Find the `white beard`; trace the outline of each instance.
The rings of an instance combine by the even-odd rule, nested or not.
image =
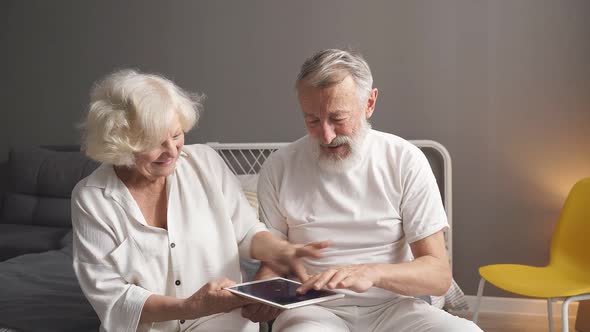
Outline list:
[[[348,144],[349,153],[345,156],[342,157],[334,154],[328,154],[322,150],[319,142],[313,138],[310,140],[313,157],[317,160],[319,168],[327,172],[334,173],[342,173],[350,169],[362,161],[363,156],[361,150],[367,134],[371,128],[370,123],[365,119],[363,119],[361,125],[355,134],[354,132],[352,137],[348,137]]]

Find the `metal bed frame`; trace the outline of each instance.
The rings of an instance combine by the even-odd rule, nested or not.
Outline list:
[[[254,174],[258,173],[262,165],[271,153],[290,143],[230,143],[208,142],[206,144],[216,150],[224,160],[233,173],[237,175]],[[413,144],[423,150],[428,149],[434,150],[442,160],[443,164],[443,183],[439,185],[439,189],[442,185],[443,196],[443,202],[447,216],[448,222],[450,227],[445,233],[445,240],[451,266],[452,267],[453,248],[452,243],[452,218],[453,214],[452,205],[452,164],[450,155],[447,149],[441,144],[432,140],[408,140]]]

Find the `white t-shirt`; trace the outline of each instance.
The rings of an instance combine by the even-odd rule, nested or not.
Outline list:
[[[394,135],[370,130],[361,146],[362,160],[344,173],[327,172],[319,168],[313,149],[314,140],[306,136],[271,155],[261,169],[258,187],[261,219],[273,233],[296,244],[304,244],[315,241],[332,240],[332,246],[324,250],[324,258],[305,261],[307,270],[313,274],[335,266],[369,263],[397,263],[413,260],[409,244],[424,238],[448,227],[446,216],[435,178],[426,158],[419,148]],[[374,287],[362,294],[346,290],[340,291],[347,295],[344,299],[326,303],[326,305],[374,305],[383,303],[401,295]]]
[[[78,183],[72,194],[72,214],[74,253],[74,268],[84,293],[101,319],[101,331],[174,331],[183,330],[213,317],[209,316],[181,324],[177,321],[138,325],[140,316],[145,300],[152,294],[157,294],[185,298],[190,296],[208,282],[224,277],[240,282],[241,274],[239,262],[240,256],[249,258],[252,237],[258,232],[267,229],[259,221],[242,192],[238,181],[215,151],[204,145],[184,146],[174,172],[166,180],[168,200],[167,230],[150,226],[146,222],[137,204],[126,187],[117,177],[112,166],[103,164],[89,176]]]

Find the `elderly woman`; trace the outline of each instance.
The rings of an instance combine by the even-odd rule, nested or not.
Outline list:
[[[202,145],[184,146],[184,136],[197,122],[201,106],[199,95],[191,96],[165,78],[128,71],[121,71],[110,75],[96,85],[92,91],[90,109],[86,119],[84,148],[88,156],[103,163],[91,175],[79,182],[72,194],[72,218],[74,233],[74,267],[82,289],[101,320],[101,331],[178,331],[256,331],[258,326],[242,317],[237,309],[249,302],[223,289],[241,280],[239,257],[252,258],[267,262],[279,270],[291,270],[305,278],[299,258],[306,256],[317,257],[325,242],[299,248],[272,237],[258,220],[241,191],[237,180],[214,150]]]

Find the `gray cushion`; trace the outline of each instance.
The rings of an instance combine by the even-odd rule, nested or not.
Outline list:
[[[7,167],[8,179],[1,218],[4,223],[27,225],[40,225],[60,227],[71,227],[70,206],[70,200],[71,192],[78,181],[90,174],[99,165],[78,151],[55,151],[37,147],[11,149]]]
[[[34,253],[61,248],[61,241],[70,229],[69,228],[23,225],[0,224],[0,261],[28,253]]]
[[[60,248],[64,248],[67,247],[72,248],[73,246],[73,235],[71,230],[69,230],[69,232],[64,235],[60,240],[59,244]]]
[[[73,269],[71,253],[64,249],[49,251],[43,253],[23,255],[0,263],[0,318],[0,325],[14,328],[21,331],[40,331],[79,332],[98,331],[100,322],[95,312],[82,293]]]

